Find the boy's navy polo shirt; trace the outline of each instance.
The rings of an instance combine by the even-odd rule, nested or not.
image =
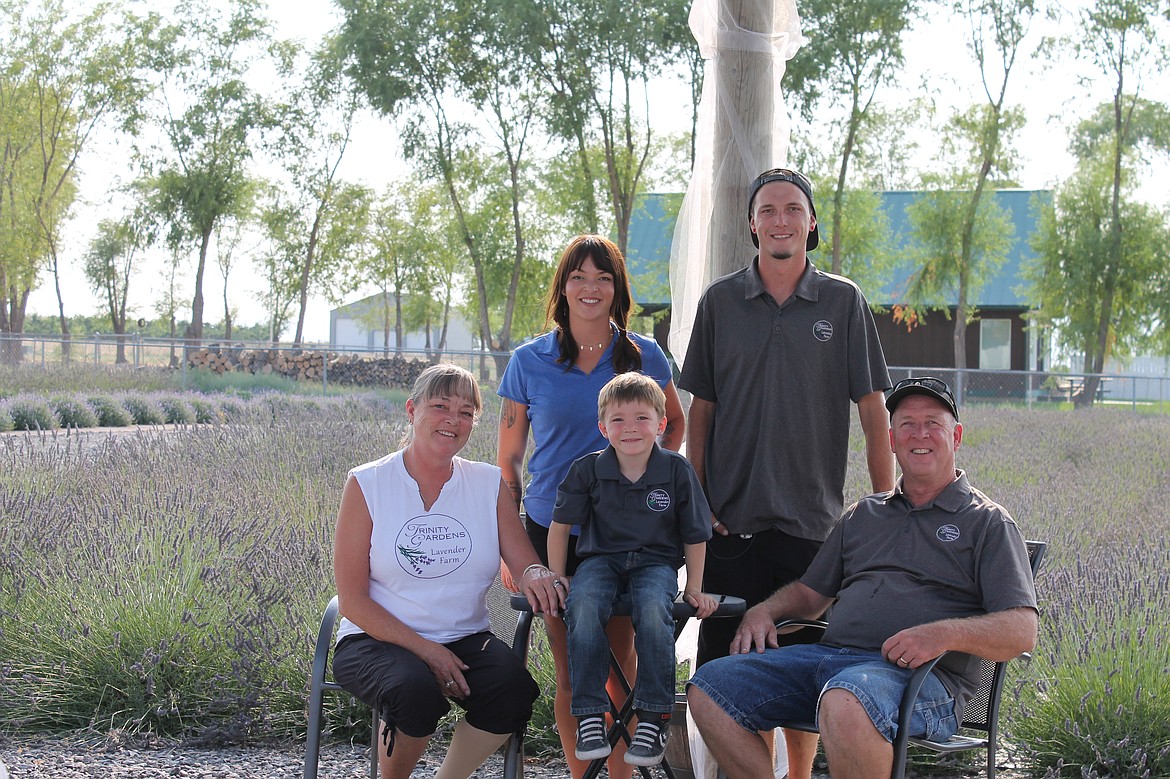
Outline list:
[[[522,501],[529,518],[547,528],[551,522],[558,488],[574,460],[588,453],[604,449],[608,443],[598,428],[597,406],[599,391],[614,375],[611,344],[607,346],[597,366],[588,375],[575,366],[569,368],[557,362],[560,352],[555,330],[515,348],[497,391],[501,396],[526,405],[534,447],[526,465],[530,478]],[[630,332],[630,336],[641,351],[643,372],[664,388],[673,380],[669,364],[660,346],[651,338]]]
[[[553,517],[554,522],[581,525],[576,551],[580,557],[637,551],[652,553],[674,560],[676,569],[684,562],[684,544],[704,543],[711,538],[711,514],[705,496],[692,467],[681,454],[663,449],[655,444],[643,475],[637,482],[630,482],[621,472],[616,453],[611,446],[575,460],[558,492]]]

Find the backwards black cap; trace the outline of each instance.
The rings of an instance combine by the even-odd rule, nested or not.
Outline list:
[[[807,197],[812,217],[817,218],[812,193],[812,184],[806,176],[795,170],[783,168],[776,168],[763,172],[752,182],[748,202],[748,214],[749,224],[753,216],[754,199],[759,190],[766,184],[779,181],[787,181],[797,186]],[[811,251],[819,245],[819,227],[814,226],[807,236],[806,245],[806,251]],[[758,237],[752,232],[752,240],[755,247],[759,247]]]

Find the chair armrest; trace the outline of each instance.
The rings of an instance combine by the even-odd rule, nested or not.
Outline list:
[[[314,688],[318,688],[324,683],[326,666],[332,642],[334,627],[337,619],[339,608],[338,596],[334,595],[324,610],[316,640],[314,656],[311,669],[311,684]]]
[[[814,619],[784,619],[775,623],[775,627],[778,633],[787,633],[794,632],[799,629],[809,628],[810,629],[819,629],[822,634],[828,625],[826,621]]]
[[[928,661],[914,670],[903,693],[899,708],[898,728],[893,742],[894,758],[894,767],[891,776],[905,776],[906,755],[910,730],[908,726],[911,721],[914,704],[927,677],[938,663],[947,653],[945,650],[942,654]]]
[[[717,610],[710,616],[717,617],[741,616],[746,610],[746,601],[740,597],[714,594],[710,594],[717,600]],[[672,617],[676,620],[693,617],[696,609],[684,600],[679,593],[675,598],[672,609]],[[513,609],[519,612],[531,612],[532,608],[526,597],[521,593],[510,593],[510,602]],[[629,616],[631,612],[629,597],[621,597],[615,606],[613,614],[619,616]]]

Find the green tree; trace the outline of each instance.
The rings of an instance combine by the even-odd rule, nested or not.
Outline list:
[[[847,114],[840,126],[841,137],[833,145],[832,161],[837,177],[830,197],[820,210],[823,231],[831,244],[832,273],[843,273],[846,257],[844,246],[847,192],[855,186],[850,175],[850,166],[867,129],[876,117],[871,113],[880,90],[893,83],[904,63],[902,37],[919,12],[922,0],[810,0],[800,5],[801,19],[807,41],[788,64],[785,77],[785,88],[795,98],[803,117],[827,127],[825,108]],[[861,181],[862,187],[870,186],[870,181]]]
[[[150,23],[125,14],[116,19],[117,6],[105,2],[78,16],[61,0],[3,0],[0,4],[3,45],[0,70],[0,134],[4,151],[0,164],[0,184],[6,192],[0,215],[6,249],[0,259],[0,298],[3,311],[0,331],[21,332],[28,293],[35,283],[42,263],[48,264],[56,285],[61,333],[70,335],[60,289],[60,232],[69,215],[77,190],[78,163],[98,128],[115,123],[124,129],[134,129],[146,86],[141,74],[142,37],[149,32]]]
[[[162,79],[161,90],[163,102],[158,119],[167,147],[165,156],[150,158],[148,165],[154,172],[154,207],[170,223],[169,241],[173,247],[197,246],[191,317],[185,336],[197,343],[202,337],[204,314],[203,281],[210,244],[218,222],[244,210],[251,186],[248,169],[257,130],[268,122],[268,107],[248,83],[248,72],[265,58],[269,34],[261,0],[234,0],[227,19],[205,0],[181,0],[176,9],[179,22],[165,27],[154,41],[155,66]]]
[[[967,368],[966,353],[958,339],[965,338],[965,326],[978,315],[972,301],[977,300],[981,288],[1002,266],[1016,239],[1011,218],[991,197],[979,198],[974,216],[969,211],[973,196],[970,190],[933,189],[924,193],[906,209],[914,238],[907,253],[915,268],[906,295],[908,304],[898,315],[910,324],[918,320],[918,312],[923,309],[938,309],[949,313],[953,307],[955,349],[956,367]],[[956,389],[957,394],[962,392],[961,384]]]
[[[1122,299],[1129,275],[1142,253],[1135,248],[1141,243],[1140,236],[1127,236],[1135,224],[1123,219],[1123,194],[1132,185],[1127,181],[1137,160],[1133,153],[1140,138],[1151,136],[1150,130],[1137,123],[1143,116],[1140,90],[1143,70],[1164,68],[1169,57],[1170,17],[1163,0],[1099,0],[1081,12],[1079,33],[1070,46],[1080,60],[1090,62],[1112,87],[1112,129],[1090,145],[1096,156],[1108,160],[1110,177],[1106,240],[1095,248],[1101,255],[1086,259],[1098,270],[1098,281],[1094,283],[1096,314],[1096,333],[1091,341],[1081,340],[1084,351],[1084,370],[1088,374],[1082,404],[1092,404],[1101,373],[1127,318],[1139,314],[1122,306]],[[1082,171],[1093,166],[1093,160],[1081,159]],[[1087,290],[1069,289],[1070,294],[1079,295]]]
[[[690,3],[682,0],[640,0],[634,3],[611,0],[590,0],[574,2],[563,0],[517,0],[500,11],[505,40],[522,57],[530,79],[543,85],[544,116],[549,133],[569,143],[578,165],[574,203],[581,210],[585,229],[591,232],[603,231],[598,207],[607,206],[619,247],[625,252],[628,245],[629,225],[642,184],[654,138],[648,110],[650,80],[676,66],[692,71],[702,68],[687,20]],[[596,146],[603,150],[601,170],[590,150]],[[595,182],[604,182],[599,192]]]
[[[376,208],[371,223],[370,248],[358,262],[354,281],[371,282],[381,291],[379,305],[371,309],[363,322],[370,330],[382,330],[384,351],[403,349],[405,331],[409,326],[404,320],[404,298],[412,289],[411,278],[418,266],[426,263],[428,221],[428,209],[421,205],[421,199],[413,197],[416,182],[408,181],[386,193]],[[442,291],[418,289],[418,293],[443,295]]]
[[[112,328],[117,337],[116,363],[128,362],[125,354],[125,338],[130,282],[142,253],[151,242],[150,227],[145,221],[143,212],[139,210],[118,221],[102,220],[85,256],[84,272],[93,290],[102,300]]]
[[[936,300],[942,291],[950,289],[946,302],[954,308],[952,341],[954,366],[967,368],[966,333],[968,324],[975,319],[974,305],[984,280],[1002,264],[1014,239],[1011,221],[988,197],[987,189],[994,181],[1009,182],[1014,164],[1010,137],[1024,122],[1023,111],[1006,106],[1008,86],[1026,35],[1037,10],[1033,0],[958,0],[953,9],[966,20],[970,32],[969,46],[978,67],[985,100],[953,118],[943,137],[943,157],[952,161],[952,168],[940,178],[945,191],[935,191],[914,206],[912,218],[920,246],[929,248],[918,254],[924,264],[916,274],[909,294],[912,302]],[[956,241],[950,248],[942,242]]]
[[[458,229],[473,270],[480,336],[493,352],[503,353],[511,349],[511,325],[519,274],[526,252],[522,205],[525,201],[524,156],[533,107],[523,85],[510,68],[516,56],[490,43],[497,38],[485,25],[498,5],[489,2],[398,0],[339,0],[346,16],[339,42],[353,62],[349,72],[377,110],[387,116],[406,115],[404,142],[407,155],[418,162],[424,175],[443,184],[449,198],[451,219]],[[485,186],[508,190],[511,204],[510,235],[511,281],[503,297],[505,316],[494,329],[486,292],[489,257],[498,257],[498,244],[473,228],[471,212],[480,208]],[[479,180],[462,162],[477,145],[475,129],[453,120],[452,108],[465,100],[475,105],[500,141],[507,171],[495,179]]]
[[[343,234],[332,227],[346,222],[346,215],[338,213],[337,206],[345,188],[338,178],[338,170],[349,146],[354,119],[358,109],[360,96],[344,73],[344,63],[335,37],[328,37],[308,57],[299,46],[288,44],[283,48],[281,72],[285,83],[292,85],[277,109],[276,138],[273,147],[286,170],[291,191],[290,205],[295,207],[305,234],[297,282],[298,311],[294,343],[302,343],[306,311],[311,288],[339,270],[329,265],[349,254],[346,248],[335,244],[327,254],[320,251],[321,236],[331,232],[336,242]],[[347,198],[353,200],[354,192],[350,191]]]
[[[1106,358],[1124,359],[1145,347],[1165,348],[1170,258],[1170,215],[1135,199],[1132,183],[1126,185],[1115,200],[1113,161],[1106,155],[1090,156],[1078,164],[1076,173],[1059,188],[1052,206],[1042,211],[1035,247],[1039,260],[1028,272],[1041,301],[1037,324],[1052,326],[1062,346],[1083,355],[1083,370],[1088,374],[1098,373]],[[1085,391],[1075,399],[1078,405],[1091,404],[1096,392],[1089,378]],[[1114,218],[1123,224],[1120,247],[1115,246]],[[1106,336],[1102,345],[1100,334],[1104,328]]]

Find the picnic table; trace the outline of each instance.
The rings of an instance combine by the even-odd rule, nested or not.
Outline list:
[[[1073,402],[1084,394],[1086,378],[1082,376],[1062,376],[1060,377],[1052,377],[1055,381],[1046,382],[1039,397],[1043,400],[1058,402]],[[1108,386],[1109,378],[1103,376],[1098,378],[1095,396],[1096,401],[1102,401],[1110,391]]]

